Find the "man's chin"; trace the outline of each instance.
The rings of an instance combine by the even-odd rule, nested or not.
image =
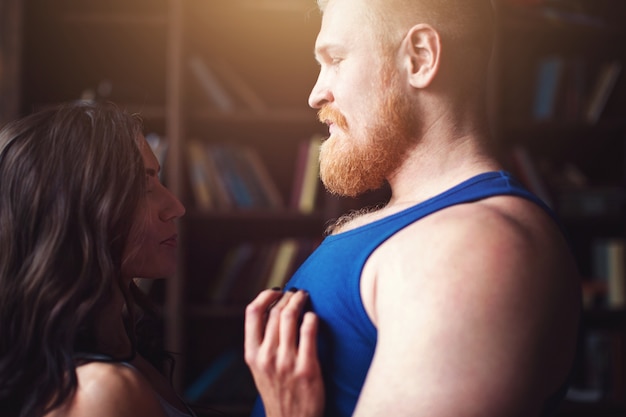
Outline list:
[[[375,191],[381,189],[384,184],[384,180],[376,183],[370,180],[369,182],[359,181],[356,182],[352,181],[347,181],[343,182],[339,181],[331,181],[322,177],[322,182],[327,192],[333,195],[341,197],[354,198],[361,196],[371,191]]]

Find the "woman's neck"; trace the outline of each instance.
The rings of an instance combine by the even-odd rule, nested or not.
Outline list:
[[[124,298],[119,290],[115,288],[113,300],[100,313],[96,321],[96,342],[98,350],[104,354],[117,358],[127,358],[133,356],[133,346],[124,324],[123,313],[125,302]]]

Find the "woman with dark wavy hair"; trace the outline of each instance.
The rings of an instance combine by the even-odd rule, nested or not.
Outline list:
[[[121,110],[111,103],[72,102],[45,109],[8,124],[0,132],[0,414],[5,417],[191,417],[195,414],[176,394],[170,383],[172,359],[162,348],[150,326],[150,302],[134,283],[135,278],[157,279],[173,275],[176,267],[177,230],[175,220],[184,215],[184,206],[159,182],[160,165],[143,135],[140,119]],[[297,312],[301,309],[306,297],[304,293],[269,291],[276,304],[273,311]],[[282,386],[296,396],[300,395],[301,376],[294,372],[294,381]],[[315,339],[313,329],[303,338],[310,347]],[[290,359],[290,352],[273,352],[276,357]],[[294,406],[295,412],[307,411],[305,407]],[[282,405],[283,398],[267,399]]]
[[[3,416],[184,416],[193,414],[174,392],[167,377],[157,369],[163,362],[137,336],[138,301],[141,294],[133,283],[134,278],[160,278],[170,276],[175,271],[177,236],[175,220],[185,214],[184,206],[158,181],[159,164],[142,134],[140,121],[111,104],[75,102],[40,111],[7,125],[0,133],[0,409]]]

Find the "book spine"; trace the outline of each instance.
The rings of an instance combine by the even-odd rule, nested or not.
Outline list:
[[[585,115],[587,123],[594,124],[598,122],[605,108],[609,98],[617,82],[622,70],[622,65],[618,60],[605,65],[602,69],[601,69],[593,89],[592,89]]]
[[[546,121],[552,119],[554,115],[560,81],[563,70],[563,62],[562,58],[555,56],[551,56],[543,59],[539,64],[537,72],[537,78],[534,103],[533,108],[533,117],[535,121]]]
[[[202,58],[198,56],[192,56],[189,60],[189,67],[205,92],[211,103],[220,110],[224,112],[230,112],[235,109],[235,105],[234,101],[226,89],[222,85],[216,75]]]
[[[296,239],[285,239],[280,242],[269,276],[267,280],[266,288],[282,287],[287,280],[297,253],[299,244]]]
[[[528,150],[524,147],[520,145],[516,145],[511,150],[511,158],[512,158],[516,173],[518,173],[521,181],[525,184],[528,189],[536,195],[547,205],[551,207],[553,206],[553,202],[547,187],[544,182],[542,177],[537,168],[535,163]]]
[[[626,279],[624,264],[625,256],[625,241],[622,239],[612,239],[608,242],[607,255],[608,269],[607,273],[608,285],[608,305],[612,308],[622,308],[626,306],[625,278]]]
[[[187,151],[190,181],[196,205],[200,209],[209,209],[213,207],[213,203],[209,183],[209,174],[206,165],[206,156],[202,144],[195,140],[189,140],[186,147]]]
[[[232,149],[232,157],[236,165],[236,170],[249,191],[252,198],[252,206],[260,208],[282,208],[283,204],[282,197],[265,166],[256,152],[253,148],[246,146]]]
[[[290,204],[291,207],[296,209],[303,213],[309,214],[314,211],[317,197],[320,186],[319,173],[319,153],[321,144],[323,139],[321,135],[315,135],[300,144],[298,151]]]
[[[223,183],[236,207],[241,208],[250,208],[254,206],[254,198],[240,173],[237,168],[237,162],[233,155],[233,150],[227,146],[213,146],[211,149],[214,161]]]

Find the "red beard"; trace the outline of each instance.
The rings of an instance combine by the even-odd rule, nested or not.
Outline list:
[[[383,88],[385,94],[381,99],[381,103],[372,116],[373,123],[364,138],[353,137],[345,115],[327,104],[318,111],[319,121],[332,123],[339,127],[332,137],[323,143],[320,154],[320,177],[329,192],[340,195],[354,197],[367,191],[380,188],[393,172],[399,168],[406,158],[407,153],[415,144],[416,121],[410,101],[400,90],[396,83],[388,82],[389,87]]]

